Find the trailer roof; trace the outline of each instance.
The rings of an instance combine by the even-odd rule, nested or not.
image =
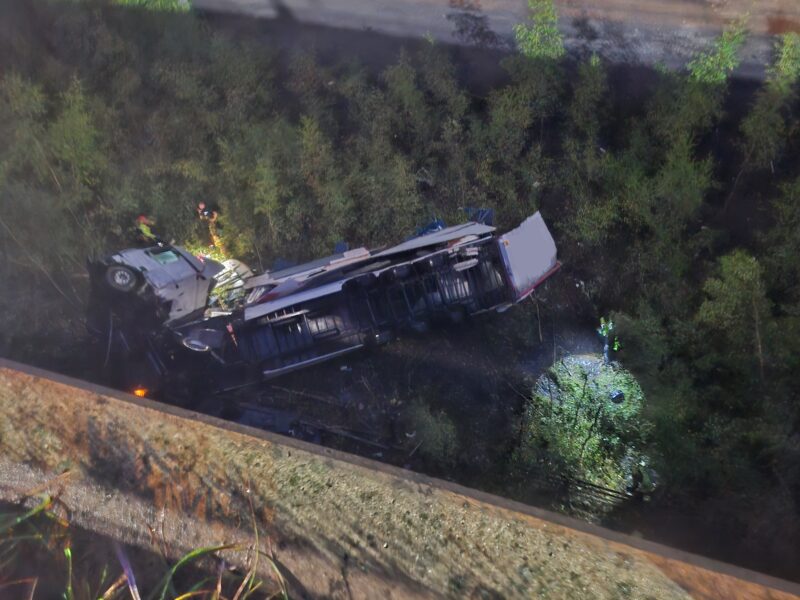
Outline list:
[[[353,265],[374,258],[384,258],[414,250],[443,244],[466,237],[474,236],[478,238],[485,236],[493,232],[496,228],[479,223],[470,222],[446,228],[439,231],[412,238],[384,250],[379,249],[370,251],[364,248],[359,248],[342,253],[335,254],[298,265],[272,272],[267,272],[263,274],[249,279],[245,285],[245,289],[250,289],[280,280],[301,276],[316,275],[315,271],[319,273],[336,269],[346,264]]]
[[[412,238],[376,254],[374,256],[382,257],[441,244],[468,236],[473,236],[482,237],[494,231],[494,227],[478,223],[469,222],[459,225],[448,227],[436,232],[417,237]]]
[[[305,290],[301,290],[295,293],[290,293],[283,297],[270,301],[246,307],[244,313],[244,320],[249,320],[260,317],[269,313],[284,309],[290,306],[336,293],[342,289],[345,280],[339,280],[324,285]]]
[[[344,253],[338,253],[329,256],[313,260],[308,262],[274,271],[269,273],[271,279],[280,279],[303,273],[312,270],[328,266],[332,262],[344,257]]]

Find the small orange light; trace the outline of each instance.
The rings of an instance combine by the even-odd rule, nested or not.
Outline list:
[[[139,387],[133,390],[133,394],[138,397],[145,397],[147,390],[148,389]]]

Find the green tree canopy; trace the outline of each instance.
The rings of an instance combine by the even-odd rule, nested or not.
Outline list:
[[[518,48],[522,54],[530,58],[555,60],[561,58],[565,53],[563,37],[558,28],[558,17],[553,0],[528,0],[528,7],[530,11],[529,23],[519,23],[514,26],[514,32]]]

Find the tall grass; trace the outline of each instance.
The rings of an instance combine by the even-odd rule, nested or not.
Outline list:
[[[6,506],[0,513],[0,598],[22,598],[32,600],[60,597],[64,600],[111,600],[128,597],[134,600],[182,600],[192,598],[214,600],[231,600],[288,598],[286,584],[272,556],[260,548],[256,528],[252,544],[222,544],[194,549],[172,564],[165,560],[161,577],[140,566],[140,573],[146,581],[137,583],[136,570],[137,561],[128,554],[120,544],[75,528],[65,517],[66,511],[57,498],[42,495],[33,507]],[[249,558],[244,573],[229,566],[218,554],[226,550],[247,551]],[[259,558],[266,561],[272,572],[269,582],[259,579],[257,573]],[[109,555],[117,559],[108,561]]]

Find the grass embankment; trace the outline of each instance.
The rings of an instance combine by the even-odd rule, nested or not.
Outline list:
[[[45,495],[35,499],[36,503],[28,508],[18,505],[0,506],[0,598],[46,599],[60,597],[66,600],[112,600],[118,598],[157,600],[196,598],[200,599],[235,600],[274,598],[287,598],[286,585],[272,558],[260,548],[257,535],[249,548],[250,564],[243,570],[228,564],[218,554],[223,551],[236,549],[234,545],[224,544],[194,549],[175,561],[169,560],[165,553],[155,554],[124,546],[115,541],[73,526],[69,521],[69,510],[55,497]],[[256,576],[260,561],[270,565],[275,577],[266,583]]]

